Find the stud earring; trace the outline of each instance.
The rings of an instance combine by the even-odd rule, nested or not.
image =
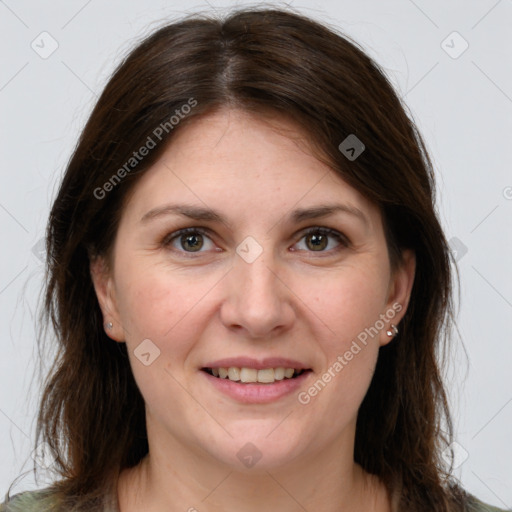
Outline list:
[[[113,323],[111,322],[109,322],[105,324],[105,329],[109,330],[113,328]]]
[[[386,332],[386,334],[390,337],[392,337],[398,334],[398,328],[393,324],[391,324],[391,329],[388,329]]]

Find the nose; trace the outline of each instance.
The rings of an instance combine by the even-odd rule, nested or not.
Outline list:
[[[220,313],[221,320],[228,329],[244,332],[248,338],[269,338],[285,331],[293,324],[295,313],[293,306],[293,293],[286,284],[286,278],[265,251],[254,261],[249,263],[236,254],[233,266],[227,277],[226,294]]]

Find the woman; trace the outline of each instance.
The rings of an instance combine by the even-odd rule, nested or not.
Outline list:
[[[47,444],[61,478],[48,489],[16,495],[2,510],[131,511],[309,510],[340,511],[493,511],[456,484],[442,458],[451,442],[451,422],[436,357],[451,318],[451,255],[434,210],[433,172],[421,138],[382,71],[352,41],[300,15],[281,10],[241,10],[220,21],[196,15],[164,27],[143,41],[116,70],[94,109],[68,167],[50,215],[47,237],[48,267],[45,311],[57,334],[60,350],[42,399],[38,421],[38,440]]]

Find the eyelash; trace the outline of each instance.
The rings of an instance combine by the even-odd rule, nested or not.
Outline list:
[[[313,227],[301,232],[300,240],[311,234],[318,234],[333,237],[339,242],[341,246],[327,251],[307,251],[313,253],[335,253],[342,249],[350,246],[350,242],[347,237],[336,230],[324,227]],[[211,234],[209,230],[201,227],[191,227],[178,230],[165,236],[161,243],[162,247],[169,248],[174,240],[178,239],[180,236],[188,234],[201,234],[211,239]],[[173,248],[173,250],[182,254],[187,254],[190,258],[197,257],[193,254],[199,254],[205,251],[192,251],[178,250]]]

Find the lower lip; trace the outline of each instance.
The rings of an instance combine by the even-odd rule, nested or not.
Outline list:
[[[304,372],[297,377],[290,379],[285,379],[268,384],[254,383],[241,383],[227,379],[223,379],[215,377],[204,371],[200,371],[216,389],[242,403],[267,403],[275,401],[298,390],[312,372],[310,371]]]

